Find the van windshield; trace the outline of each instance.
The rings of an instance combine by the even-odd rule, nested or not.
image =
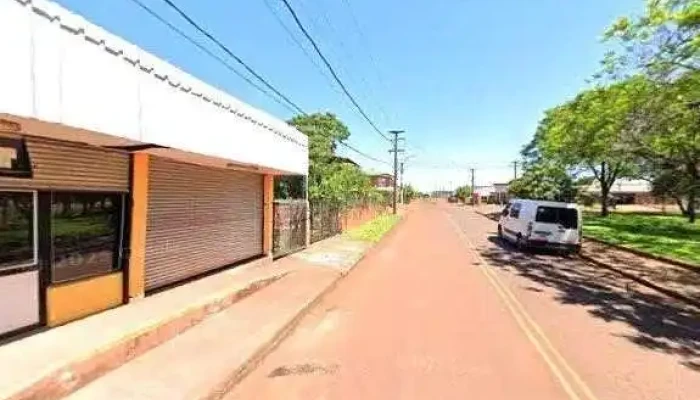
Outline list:
[[[577,210],[573,208],[563,208],[557,207],[539,206],[537,209],[536,218],[536,222],[561,224],[565,229],[576,229],[578,226],[578,219]]]

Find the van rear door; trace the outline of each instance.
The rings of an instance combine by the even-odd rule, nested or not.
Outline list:
[[[579,223],[578,209],[572,208],[545,206],[538,206],[536,211],[535,220],[531,235],[531,240],[540,240],[553,243],[570,244],[578,244],[580,239],[578,231]]]

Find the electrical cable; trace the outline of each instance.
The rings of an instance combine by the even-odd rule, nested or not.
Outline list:
[[[164,2],[175,11],[192,26],[202,34],[208,38],[213,42],[227,54],[230,56],[245,68],[248,72],[259,80],[268,88],[299,112],[303,114],[307,114],[301,108],[273,86],[264,78],[221,42],[210,33],[203,28],[196,22],[185,12],[176,5],[170,0],[161,0]]]
[[[260,91],[268,96],[281,105],[286,107],[289,111],[294,111],[293,107],[299,112],[304,115],[309,115],[298,107],[285,96],[273,89],[279,96],[287,101],[287,104],[282,101],[238,71],[224,60],[218,56],[168,21],[166,20],[152,9],[139,0],[130,0],[153,17],[203,52],[219,62],[232,72]],[[385,164],[390,165],[388,162],[369,155],[349,144],[338,139],[337,143],[362,156],[373,161]],[[217,43],[216,39],[205,33],[202,28],[201,32]],[[226,52],[238,61],[239,59],[231,53]],[[191,20],[181,13],[181,15],[190,22]],[[168,0],[162,0],[170,5],[172,3]],[[172,7],[178,7],[173,4]],[[258,79],[263,79],[259,76]]]
[[[376,132],[386,140],[390,140],[376,125],[369,117],[351,94],[336,72],[328,60],[321,51],[315,41],[310,35],[299,19],[296,13],[287,0],[281,0],[285,5],[295,21],[295,22],[299,28],[312,45],[317,53],[331,73],[334,79],[338,84],[346,95],[351,101],[355,107],[362,116],[372,127]],[[163,0],[167,2],[171,0]]]
[[[130,0],[154,18],[166,26],[171,30],[206,54],[207,55],[217,61],[240,78],[253,87],[290,111],[296,112],[296,110],[257,84],[237,70],[223,59],[201,44],[158,14],[152,9],[139,0]]]

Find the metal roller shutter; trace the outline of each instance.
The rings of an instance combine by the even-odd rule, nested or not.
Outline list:
[[[263,218],[263,175],[257,174],[191,165],[152,156],[150,164],[145,268],[147,291],[249,258],[262,254]]]
[[[23,136],[32,166],[32,179],[22,178],[0,177],[0,186],[9,188],[43,190],[88,190],[118,192],[127,192],[129,188],[129,153],[76,143],[29,136]],[[0,135],[4,137],[23,137],[19,135]]]

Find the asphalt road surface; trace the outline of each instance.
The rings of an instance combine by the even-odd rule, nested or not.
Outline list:
[[[404,221],[347,276],[300,324],[296,330],[228,395],[228,399],[555,399],[588,400],[700,399],[700,314],[682,304],[580,260],[553,255],[521,253],[495,239],[495,223],[463,206],[425,203],[413,208]]]

